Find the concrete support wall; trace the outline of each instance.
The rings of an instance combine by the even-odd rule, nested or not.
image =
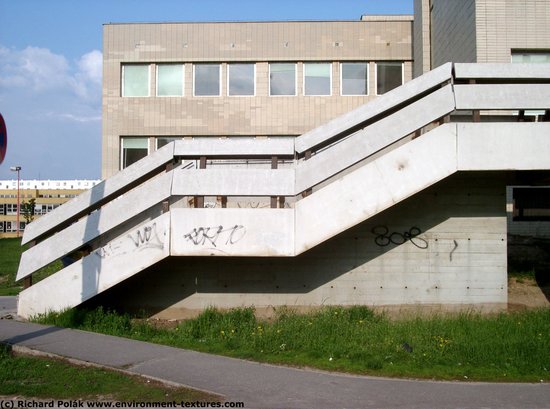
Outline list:
[[[507,287],[505,179],[499,174],[475,172],[458,174],[447,179],[295,258],[240,258],[172,257],[97,297],[93,301],[132,310],[146,309],[153,315],[164,318],[179,318],[191,316],[208,306],[225,308],[254,305],[260,313],[268,312],[270,308],[284,305],[300,308],[308,308],[326,305],[346,305],[361,304],[373,306],[418,305],[426,307],[434,305],[452,309],[472,306],[494,308],[504,307],[507,299]],[[388,243],[388,237],[402,245]],[[416,237],[405,240],[409,233]]]

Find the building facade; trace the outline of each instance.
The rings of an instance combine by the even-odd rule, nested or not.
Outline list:
[[[418,76],[449,61],[469,63],[534,63],[539,62],[550,63],[550,0],[414,0],[414,77]]]
[[[243,138],[295,137],[367,102],[412,78],[412,16],[366,16],[358,21],[200,23],[108,24],[104,26],[103,135],[102,177],[106,178],[172,140],[182,138]]]
[[[27,223],[37,219],[99,183],[101,181],[95,180],[21,180],[19,184],[19,201],[20,205],[19,222],[19,233],[24,231]],[[17,228],[18,185],[17,180],[0,180],[0,238],[16,237],[18,235]],[[26,210],[25,204],[32,203],[34,200],[34,209]]]

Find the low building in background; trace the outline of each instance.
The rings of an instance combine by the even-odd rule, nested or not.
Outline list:
[[[19,192],[20,212],[19,217],[20,223],[19,230],[21,234],[28,223],[48,213],[59,206],[99,183],[99,180],[20,180]],[[0,180],[0,238],[17,237],[17,219],[18,185],[17,180]]]

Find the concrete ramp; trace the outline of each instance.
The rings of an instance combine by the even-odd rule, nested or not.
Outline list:
[[[24,242],[33,245],[22,256],[17,278],[29,282],[32,274],[55,260],[81,252],[87,255],[57,273],[22,291],[19,300],[19,315],[24,317],[74,307],[170,256],[274,257],[281,258],[296,257],[414,196],[458,172],[506,172],[550,170],[550,71],[536,66],[453,64],[449,63],[392,91],[365,105],[295,139],[229,140],[188,140],[171,143],[51,213],[30,224],[25,233]],[[540,122],[521,122],[526,109],[545,110]],[[241,167],[242,158],[264,159],[271,164],[270,168],[254,164]],[[455,240],[450,242],[450,259],[458,244]],[[458,269],[472,275],[467,263]],[[423,297],[411,296],[403,302],[414,302]],[[501,290],[492,300],[503,302]],[[241,206],[243,200],[257,205]]]

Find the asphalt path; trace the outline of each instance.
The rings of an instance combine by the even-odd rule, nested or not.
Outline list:
[[[14,317],[16,316],[17,308],[17,297],[13,296],[0,296],[0,320],[1,318],[9,316]]]
[[[0,341],[31,350],[124,370],[223,395],[227,401],[244,402],[247,408],[327,409],[344,408],[348,409],[359,408],[441,408],[479,409],[484,408],[512,409],[525,408],[550,408],[550,384],[544,383],[535,384],[452,382],[402,380],[340,374],[313,370],[298,369],[259,363],[224,357],[76,330],[65,329],[4,319],[0,321]]]

